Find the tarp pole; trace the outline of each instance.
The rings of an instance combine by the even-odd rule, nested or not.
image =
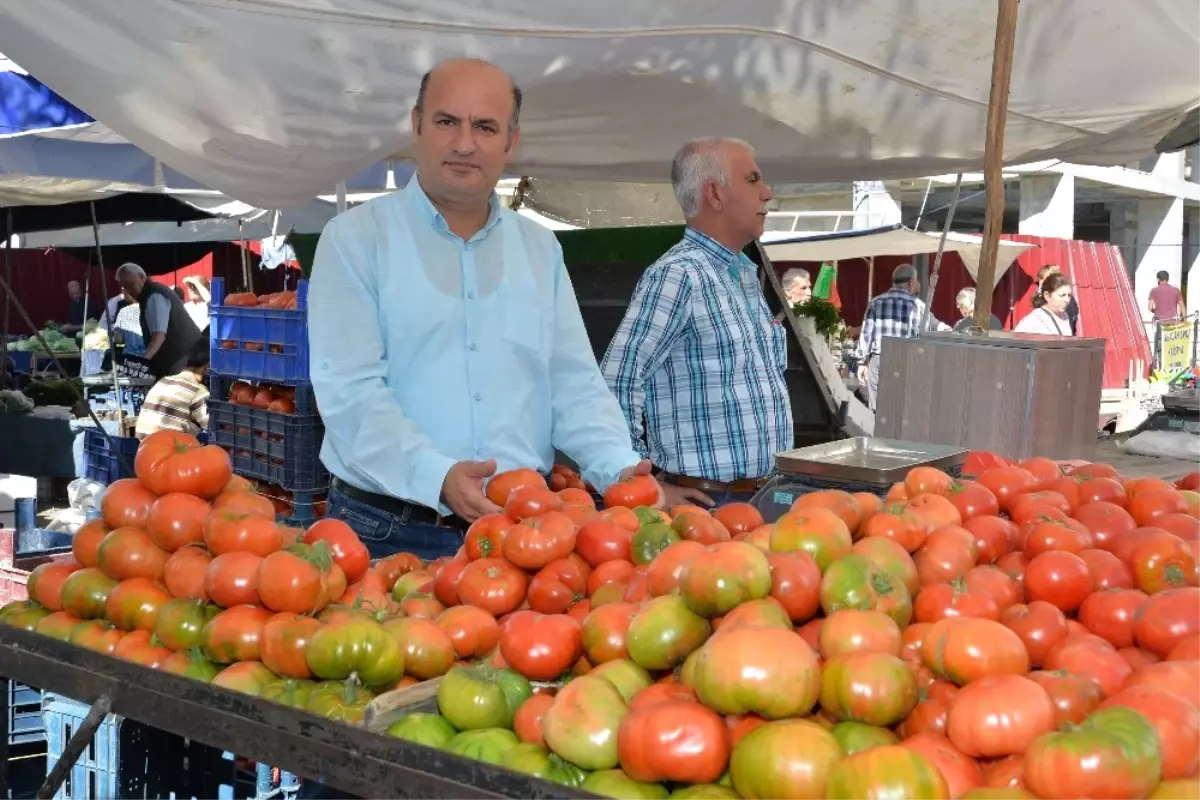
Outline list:
[[[986,129],[984,174],[986,198],[984,231],[979,266],[976,278],[976,303],[972,328],[987,330],[992,303],[997,254],[1005,207],[1005,189],[1003,177],[1004,138],[1018,14],[1019,0],[999,0],[993,57],[993,66]]]
[[[872,299],[874,279],[875,258],[873,255],[868,258],[867,302],[864,311],[863,318],[860,322],[861,327],[865,322],[866,313]]]
[[[924,302],[925,306],[919,328],[923,333],[926,329],[931,312],[932,300],[936,287],[946,239],[951,228],[956,208],[959,201],[963,177],[963,173],[959,172],[957,176],[952,200],[943,227],[930,276],[925,292]]]
[[[117,410],[118,436],[122,436],[124,432],[124,408],[121,395],[114,338],[115,332],[115,319],[111,319],[108,326],[112,382]],[[108,299],[106,279],[97,217],[94,200],[89,204],[97,264],[99,268],[104,314],[108,313]]]
[[[336,186],[336,213],[339,214],[344,213],[347,209],[347,188],[345,182],[339,182]]]
[[[5,292],[2,336],[0,336],[0,374],[4,373],[7,363],[7,358],[11,297],[11,292]],[[13,236],[13,213],[11,207],[6,210],[6,215],[4,259],[5,275],[6,282],[10,285],[12,280],[11,269],[11,252]]]

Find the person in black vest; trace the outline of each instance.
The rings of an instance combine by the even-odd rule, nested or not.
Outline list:
[[[175,374],[183,369],[189,352],[201,333],[192,320],[181,300],[171,288],[148,279],[144,270],[138,264],[126,263],[117,268],[116,278],[123,290],[131,297],[136,298],[140,306],[140,322],[145,340],[145,350],[142,356],[149,364],[150,371],[156,379]]]

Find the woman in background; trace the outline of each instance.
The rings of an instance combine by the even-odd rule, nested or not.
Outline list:
[[[1046,277],[1032,301],[1034,310],[1022,319],[1015,328],[1015,332],[1057,336],[1073,336],[1073,331],[1067,311],[1072,295],[1071,285],[1068,279],[1060,273],[1054,272]]]

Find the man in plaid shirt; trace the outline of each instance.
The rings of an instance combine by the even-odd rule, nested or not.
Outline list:
[[[919,298],[920,284],[915,267],[910,264],[903,264],[894,269],[891,290],[871,300],[865,315],[857,349],[859,383],[867,384],[870,408],[875,411],[878,389],[882,337],[917,338],[921,329],[921,321],[925,310],[923,301]],[[948,330],[950,329],[931,315],[925,327],[930,330]]]
[[[756,265],[740,251],[762,234],[771,191],[763,179],[750,145],[736,139],[703,139],[687,143],[674,158],[671,171],[673,187],[688,225],[684,238],[644,273],[601,365],[606,380],[624,412],[635,447],[656,466],[668,506],[691,501],[706,505],[750,498],[772,471],[776,452],[792,448],[794,436],[790,402],[783,375],[786,364],[786,332],[774,319],[761,292]]]

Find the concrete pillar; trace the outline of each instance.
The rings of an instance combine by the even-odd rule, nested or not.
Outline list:
[[[1173,285],[1179,286],[1183,260],[1183,200],[1179,198],[1154,198],[1136,200],[1137,251],[1134,285],[1138,313],[1144,318],[1148,315],[1147,307],[1149,291],[1157,284],[1156,272],[1166,270]]]
[[[1136,265],[1137,254],[1136,249],[1136,218],[1130,204],[1122,202],[1112,202],[1107,204],[1109,210],[1110,242],[1120,249],[1126,268],[1128,276],[1132,282]]]
[[[1197,144],[1185,151],[1185,177],[1191,182],[1200,184],[1200,144]]]
[[[1022,175],[1020,179],[1019,228],[1021,234],[1070,239],[1074,238],[1074,215],[1075,197],[1073,176],[1054,174]]]
[[[1186,206],[1185,210],[1187,238],[1184,255],[1184,266],[1187,276],[1187,292],[1185,300],[1189,313],[1196,311],[1200,306],[1200,206]]]

